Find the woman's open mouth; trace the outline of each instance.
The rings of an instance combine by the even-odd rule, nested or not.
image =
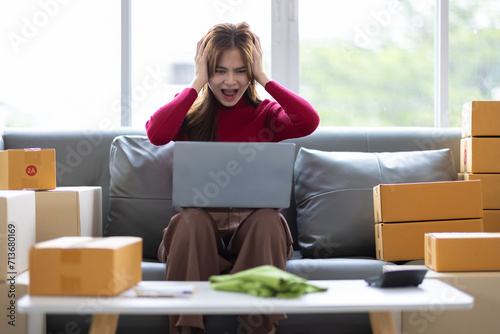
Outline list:
[[[238,90],[236,89],[221,89],[222,94],[225,100],[231,101],[235,99],[237,95]]]

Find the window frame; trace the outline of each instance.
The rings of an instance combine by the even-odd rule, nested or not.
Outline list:
[[[271,77],[294,92],[299,93],[299,36],[298,32],[299,22],[298,18],[299,0],[272,0],[271,7],[271,39]],[[449,0],[436,0],[434,39],[434,127],[449,127]],[[132,88],[131,79],[131,0],[121,0],[121,126],[131,126],[132,122],[131,93]]]
[[[131,43],[131,0],[121,0],[121,75],[121,115],[120,122],[122,127],[128,127],[132,125],[132,102],[131,98],[132,94],[131,52],[132,54]]]
[[[449,127],[449,0],[436,0],[436,16],[434,44],[434,98],[435,103],[434,108],[435,119],[434,124],[435,127]]]

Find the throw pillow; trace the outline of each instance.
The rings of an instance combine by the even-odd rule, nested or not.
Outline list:
[[[157,259],[157,252],[162,236],[162,231],[168,224],[172,215],[171,199],[172,187],[172,174],[173,142],[162,146],[155,146],[144,136],[120,136],[115,138],[111,146],[109,167],[110,173],[109,207],[107,223],[105,230],[105,236],[137,236],[143,238],[143,258]]]
[[[375,247],[373,197],[372,192],[374,186],[383,183],[395,183],[449,181],[457,179],[452,154],[449,149],[420,151],[373,153],[361,152],[330,152],[301,148],[297,156],[294,172],[295,184],[295,196],[297,212],[298,243],[303,257],[320,258],[358,256],[375,257]]]

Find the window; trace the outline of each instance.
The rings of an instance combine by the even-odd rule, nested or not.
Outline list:
[[[308,0],[300,3],[299,17],[300,55],[300,94],[313,104],[321,115],[322,124],[333,125],[362,126],[433,126],[434,121],[433,106],[433,56],[434,0],[407,1],[391,0],[356,0],[345,2],[339,8],[338,3],[326,0]]]
[[[462,106],[464,102],[472,100],[500,100],[500,60],[498,53],[500,46],[500,2],[493,0],[485,0],[465,1],[450,1],[450,32],[449,36],[450,52],[450,126],[461,126]]]
[[[500,46],[500,2],[493,0],[357,0],[338,2],[326,0],[188,0],[174,2],[161,0],[69,1],[63,0],[0,1],[1,36],[0,64],[0,127],[93,128],[103,129],[127,125],[142,128],[149,117],[189,83],[193,75],[196,42],[216,23],[246,21],[261,38],[264,49],[266,70],[273,78],[310,101],[320,113],[323,125],[368,126],[461,126],[461,105],[468,100],[500,100],[500,61],[495,52]],[[262,88],[259,92],[264,99],[269,97]]]
[[[41,1],[2,1],[0,7],[1,33],[2,37],[0,51],[0,127],[15,127],[76,128],[107,128],[119,126],[120,115],[120,1],[100,1],[96,0],[80,1],[43,0]]]

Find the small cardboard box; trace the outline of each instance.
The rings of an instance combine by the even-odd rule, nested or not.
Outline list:
[[[109,237],[103,238],[81,237],[63,237],[36,244],[30,251],[30,295],[72,295],[95,296],[110,296],[118,294],[141,281],[142,239],[137,237]]]
[[[376,248],[376,255],[378,260],[393,261],[399,261],[420,260],[424,260],[424,238],[426,233],[437,232],[483,232],[483,223],[481,219],[463,220],[433,221],[406,223],[375,224]]]
[[[462,138],[481,136],[500,136],[500,127],[497,125],[500,124],[500,101],[470,101],[462,105]]]
[[[0,322],[0,333],[17,334],[28,334],[27,321],[27,315],[19,312],[17,304],[19,299],[23,296],[28,293],[29,281],[29,273],[26,271],[17,276],[14,276],[6,282],[0,282],[0,307],[3,316]]]
[[[40,242],[64,236],[102,236],[102,214],[101,187],[58,187],[54,190],[38,191],[35,193],[36,199],[36,242]]]
[[[500,232],[500,210],[483,210],[483,224],[484,232]]]
[[[35,190],[48,189],[52,189],[56,188],[56,170],[55,149],[43,149],[31,148],[29,149],[13,149],[0,151],[0,189],[7,190],[17,190],[30,189]]]
[[[426,266],[436,271],[500,271],[500,233],[488,233],[484,232],[468,233],[464,232],[448,233],[429,233],[425,235],[425,262]]]
[[[461,139],[460,146],[461,144],[460,159],[460,172],[465,173],[500,173],[500,137],[470,137]]]
[[[35,195],[33,191],[0,191],[0,282],[4,282],[14,276],[19,274],[28,269],[29,261],[29,250],[35,243],[36,232],[35,219]]]
[[[387,184],[381,184],[373,188],[374,210],[375,222],[380,223],[443,220],[482,218],[482,203],[481,180],[468,181],[429,182],[415,183]]]
[[[481,180],[482,193],[483,205],[483,209],[500,209],[500,174],[482,174],[462,173],[458,173],[458,180]]]

